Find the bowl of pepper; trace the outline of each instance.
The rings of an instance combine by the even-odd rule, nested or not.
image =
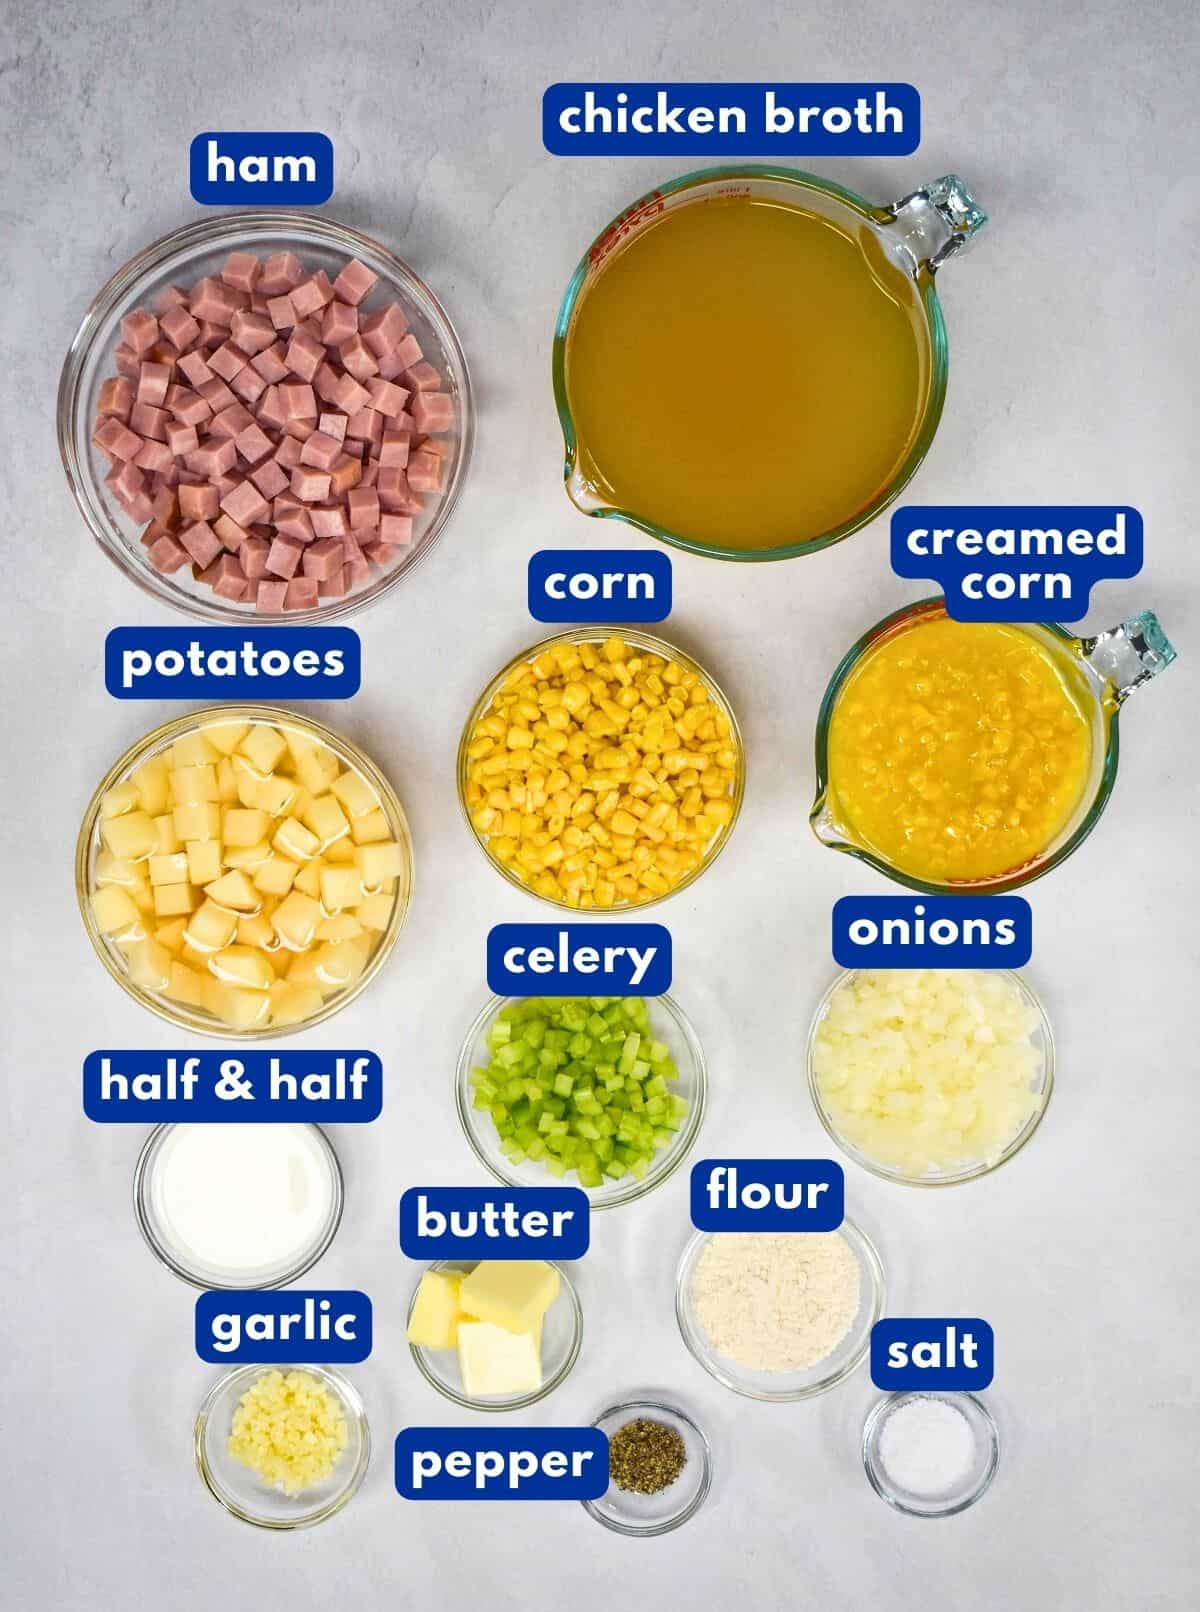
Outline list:
[[[635,1537],[650,1537],[672,1531],[690,1519],[704,1503],[711,1485],[711,1449],[705,1433],[684,1410],[659,1399],[650,1397],[613,1404],[592,1423],[609,1439],[610,1485],[601,1498],[582,1502],[585,1510],[600,1523],[618,1533]]]

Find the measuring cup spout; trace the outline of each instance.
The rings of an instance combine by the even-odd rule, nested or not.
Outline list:
[[[1084,658],[1110,687],[1116,703],[1121,704],[1137,689],[1165,670],[1177,658],[1177,652],[1165,634],[1154,612],[1144,611],[1097,635],[1081,640],[1081,650]]]
[[[945,175],[894,203],[887,209],[893,221],[889,229],[897,231],[898,241],[911,259],[914,273],[923,268],[934,274],[952,256],[961,254],[988,221],[988,215],[977,202],[964,181],[956,174]]]

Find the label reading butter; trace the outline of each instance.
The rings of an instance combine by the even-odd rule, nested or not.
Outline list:
[[[696,1229],[713,1232],[828,1232],[836,1230],[844,1220],[844,1172],[837,1162],[826,1159],[711,1159],[698,1162],[691,1171],[691,1217]]]
[[[585,1192],[575,1187],[526,1187],[518,1188],[409,1188],[400,1199],[399,1230],[401,1248],[407,1257],[420,1261],[503,1259],[575,1260],[585,1254],[590,1244],[590,1204]]]
[[[195,1306],[195,1346],[200,1359],[216,1363],[293,1364],[359,1363],[369,1357],[372,1346],[373,1313],[370,1299],[358,1290],[291,1291],[287,1290],[223,1290],[200,1293]]]
[[[1028,901],[1018,896],[961,896],[945,897],[875,896],[839,898],[832,911],[832,948],[835,961],[843,968],[1017,968],[1029,963],[1032,951],[1032,914]]]
[[[270,1053],[251,1049],[234,1056],[217,1051],[178,1055],[149,1050],[98,1050],[87,1055],[83,1068],[83,1108],[88,1118],[99,1123],[156,1123],[174,1121],[258,1123],[267,1120],[355,1123],[374,1121],[382,1110],[382,1063],[376,1054],[361,1050]]]
[[[934,579],[942,588],[949,617],[962,622],[1074,622],[1087,613],[1092,585],[1103,579],[1136,577],[1143,562],[1143,522],[1138,510],[1125,506],[905,506],[891,516],[891,556],[894,573],[904,578]]]
[[[669,991],[672,974],[671,934],[661,925],[644,923],[573,924],[503,924],[493,927],[487,938],[487,983],[493,993],[504,996],[554,995],[569,996],[639,995],[656,996]]]
[[[402,1497],[412,1500],[581,1500],[600,1498],[609,1486],[608,1439],[593,1427],[505,1428],[412,1427],[400,1431],[395,1442],[395,1487]]]
[[[652,623],[664,621],[672,609],[672,573],[670,557],[664,553],[629,550],[596,551],[542,550],[531,556],[528,569],[528,609],[534,619],[549,623]]]
[[[870,1369],[873,1385],[885,1391],[917,1390],[980,1391],[990,1386],[994,1373],[994,1335],[990,1324],[978,1318],[887,1318],[874,1324],[870,1344]]]
[[[346,627],[247,627],[208,628],[126,627],[112,629],[105,639],[105,686],[110,695],[121,700],[176,699],[346,699],[358,692],[361,682],[361,647],[357,633]]]

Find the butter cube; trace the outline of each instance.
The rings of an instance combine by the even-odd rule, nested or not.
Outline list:
[[[152,885],[170,885],[188,882],[188,860],[186,854],[180,852],[168,854],[152,854],[148,861],[149,878]]]
[[[285,739],[275,728],[256,723],[238,745],[239,752],[250,760],[261,773],[268,774],[277,766],[287,747]]]
[[[347,770],[334,779],[330,786],[331,793],[340,801],[348,816],[352,819],[370,814],[378,809],[379,801],[374,791],[362,776],[356,772]]]
[[[543,1261],[512,1261],[486,1260],[479,1263],[464,1280],[461,1291],[461,1304],[470,1315],[513,1333],[531,1333],[558,1295],[561,1286],[558,1271]]]
[[[215,801],[176,805],[172,814],[176,833],[183,842],[220,839],[220,806]]]
[[[252,847],[266,840],[269,830],[269,819],[267,813],[259,809],[229,807],[223,815],[221,836],[226,846],[241,848]]]
[[[106,885],[92,893],[91,906],[98,927],[103,935],[116,935],[123,932],[142,934],[139,910],[128,890],[116,885]]]
[[[156,915],[160,917],[170,917],[181,914],[186,915],[191,913],[196,904],[196,898],[192,886],[186,882],[172,884],[158,884],[153,887],[153,904]]]
[[[221,841],[215,839],[198,839],[189,842],[186,847],[186,856],[190,881],[198,885],[208,885],[220,877],[222,869],[222,850]]]
[[[543,1379],[538,1343],[531,1331],[515,1332],[482,1320],[463,1320],[457,1328],[458,1359],[464,1391],[472,1398],[495,1396],[509,1397],[534,1392],[541,1388]]]
[[[165,757],[160,756],[146,760],[130,774],[130,781],[137,792],[141,808],[153,817],[167,812],[169,804],[169,775]]]
[[[464,1316],[458,1299],[464,1273],[456,1270],[439,1270],[429,1269],[422,1277],[413,1306],[407,1332],[407,1342],[418,1347],[434,1349],[453,1349],[456,1345],[459,1325]]]
[[[305,862],[316,856],[320,848],[319,838],[294,817],[289,817],[281,823],[272,840],[273,847],[282,855],[296,861]]]
[[[230,908],[240,913],[250,913],[258,910],[261,903],[260,896],[243,871],[234,869],[214,880],[205,887],[205,895],[220,906]]]
[[[157,849],[158,835],[149,814],[139,810],[130,810],[121,815],[101,822],[100,829],[103,843],[116,857],[129,862],[141,862]]]

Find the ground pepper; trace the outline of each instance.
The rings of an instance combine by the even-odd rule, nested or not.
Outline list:
[[[610,1477],[620,1489],[647,1495],[656,1494],[669,1487],[677,1480],[687,1460],[685,1441],[674,1427],[648,1418],[637,1418],[621,1427],[610,1439]]]

